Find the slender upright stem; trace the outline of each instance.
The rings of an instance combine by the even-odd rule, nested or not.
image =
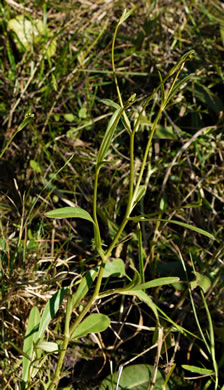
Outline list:
[[[133,132],[130,137],[130,174],[129,191],[129,195],[128,206],[130,202],[131,204],[131,200],[133,196],[134,180],[134,174],[135,176],[134,167],[134,139],[135,133]]]
[[[121,107],[124,108],[124,106],[118,83],[118,82],[115,69],[114,52],[116,38],[118,30],[119,24],[120,23],[118,23],[115,29],[112,42],[112,67],[114,79],[115,84],[119,101]],[[125,111],[123,112],[123,116],[127,131],[128,131],[129,135],[131,134],[131,127],[130,122]]]
[[[93,295],[90,298],[82,312],[79,315],[71,326],[69,332],[71,338],[72,336],[72,335],[79,324],[88,312],[91,307],[93,304],[97,299],[99,294],[102,281],[103,274],[104,270],[104,265],[103,262],[100,268]]]
[[[98,180],[100,169],[98,166],[96,169],[94,186],[93,203],[93,211],[94,227],[94,233],[96,248],[98,252],[101,257],[103,256],[103,252],[102,247],[100,230],[98,222],[97,213],[97,194],[98,184]]]
[[[65,321],[64,338],[61,350],[59,354],[59,358],[57,364],[54,376],[52,381],[48,389],[49,390],[57,389],[60,378],[61,370],[65,356],[67,350],[68,344],[70,340],[70,336],[69,329],[72,311],[72,296],[70,293],[67,300],[66,314]]]
[[[48,389],[49,390],[56,390],[58,386],[60,378],[60,375],[65,355],[70,341],[74,332],[80,323],[86,315],[96,299],[97,299],[99,294],[102,281],[103,273],[104,269],[104,265],[102,262],[99,272],[93,295],[90,298],[88,302],[82,312],[78,315],[76,319],[72,325],[70,325],[72,310],[72,296],[69,296],[68,299],[66,314],[65,325],[64,339],[58,361],[54,377]]]

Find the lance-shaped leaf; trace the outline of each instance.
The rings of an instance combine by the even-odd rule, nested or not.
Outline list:
[[[97,162],[96,160],[97,165],[101,164],[104,159],[107,152],[111,144],[114,133],[117,127],[119,121],[124,110],[124,108],[121,108],[120,105],[118,109],[116,109],[109,122],[105,133],[97,156]]]
[[[188,75],[178,82],[173,87],[169,92],[168,96],[167,97],[166,103],[168,103],[172,97],[173,97],[176,92],[177,91],[184,87],[190,79],[191,80],[195,80],[198,79],[192,76],[193,75]]]
[[[120,109],[120,108],[119,104],[118,104],[110,99],[104,98],[106,99],[96,99],[98,100],[104,104],[108,106],[112,107],[116,109]]]
[[[132,201],[131,211],[133,210],[136,205],[142,198],[145,194],[146,190],[146,185],[140,185],[137,191],[135,192],[134,193]]]
[[[161,278],[155,279],[148,282],[146,282],[142,284],[140,284],[133,288],[134,291],[138,290],[142,290],[152,288],[169,284],[177,283],[180,279],[177,277],[163,277]]]
[[[19,132],[25,127],[26,127],[28,123],[33,120],[34,116],[35,115],[30,113],[25,115],[25,119],[22,122],[18,127],[14,134],[11,137],[5,146],[2,150],[0,154],[0,159],[2,158],[5,152],[6,151],[13,140],[14,138],[17,134]]]
[[[139,273],[136,268],[135,268],[133,264],[129,266],[131,267],[130,268],[134,271],[134,277],[128,285],[123,288],[126,290],[133,289],[135,287],[139,284],[140,284],[141,280],[141,277]],[[121,288],[120,290],[122,290]]]
[[[195,366],[187,365],[182,365],[182,369],[183,368],[191,372],[197,373],[199,374],[206,375],[210,374],[210,375],[214,374],[214,371],[210,369],[203,368]]]
[[[37,342],[38,338],[39,331],[40,315],[39,310],[37,307],[33,307],[30,313],[27,328],[25,335],[23,350],[25,354],[31,358],[29,359],[24,356],[23,359],[23,363],[22,378],[24,382],[27,382],[30,366],[34,356],[33,354],[34,350],[34,343]]]
[[[85,337],[87,334],[92,333],[98,333],[103,331],[107,329],[110,324],[110,320],[109,317],[103,314],[99,313],[93,313],[84,319],[73,333],[71,338],[76,338]]]
[[[84,298],[95,279],[98,273],[99,269],[100,268],[98,268],[88,271],[84,277],[82,277],[81,281],[78,287],[76,292],[72,295],[72,309],[74,309],[80,301]]]
[[[212,234],[202,229],[197,227],[180,221],[163,219],[153,218],[148,218],[143,215],[141,216],[129,217],[129,220],[132,220],[136,222],[156,221],[161,221],[163,222],[176,224],[194,231],[214,240],[216,240],[215,236]]]
[[[123,23],[124,23],[134,10],[136,7],[134,7],[128,11],[125,9],[124,10],[118,23],[119,25]]]
[[[63,300],[65,293],[66,289],[62,288],[55,294],[52,297],[47,303],[43,312],[40,322],[39,330],[38,335],[38,339],[41,339],[50,322],[52,319],[56,314]]]
[[[79,218],[87,220],[93,223],[94,225],[94,221],[90,214],[88,212],[81,208],[75,207],[65,207],[50,211],[44,214],[50,218],[58,218],[56,219],[65,218]]]
[[[171,69],[168,73],[163,82],[173,75],[175,73],[180,70],[188,59],[192,59],[192,58],[195,54],[195,50],[193,49],[191,49],[183,55],[180,59]]]
[[[153,302],[151,298],[143,291],[134,289],[130,290],[124,290],[120,292],[120,294],[125,295],[137,296],[141,301],[146,303],[150,308],[153,312],[157,320],[159,319],[158,314],[157,307]]]

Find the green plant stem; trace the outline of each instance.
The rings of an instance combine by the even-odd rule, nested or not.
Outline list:
[[[162,113],[165,109],[176,83],[180,73],[184,65],[185,61],[180,61],[179,68],[177,68],[177,72],[175,76],[174,80],[165,98],[161,103],[159,111],[153,123],[151,131],[148,140],[143,159],[138,179],[133,196],[133,202],[135,199],[135,195],[137,194],[142,178],[145,168],[146,163],[148,158],[149,151],[151,146],[152,140],[154,134],[159,121],[161,117]],[[147,104],[147,106],[152,97],[158,90],[159,88],[164,86],[164,82],[172,75],[174,74],[173,69],[171,69],[164,81],[161,81],[161,82],[158,89],[158,86],[150,97],[151,98],[146,100]],[[132,136],[134,139],[134,133],[137,131],[138,127],[138,121],[139,119],[140,122],[140,117],[142,114],[143,110],[145,110],[146,106],[146,104],[144,104],[143,109],[139,115],[138,119],[135,125]],[[131,204],[131,208],[132,206],[134,204]]]
[[[149,153],[150,147],[151,147],[152,139],[156,129],[156,127],[158,123],[162,113],[163,109],[164,109],[163,106],[161,106],[159,111],[153,124],[149,138],[147,144],[141,166],[140,173],[139,173],[137,182],[132,199],[134,199],[133,200],[130,205],[130,209],[132,209],[134,200],[135,200],[135,195],[137,194],[139,187],[141,183],[142,178],[145,168]]]
[[[128,204],[131,203],[132,197],[133,197],[134,179],[134,141],[135,133],[133,132],[130,137],[130,172],[129,189],[129,199]]]
[[[108,259],[110,257],[111,253],[119,239],[119,238],[123,231],[128,221],[128,218],[129,216],[127,212],[129,210],[126,210],[126,213],[120,226],[113,240],[110,245],[105,254],[105,257]]]
[[[77,317],[75,321],[70,327],[69,334],[70,332],[70,337],[72,337],[72,335],[78,326],[79,324],[85,316],[93,304],[98,298],[102,281],[103,274],[104,270],[104,263],[102,263],[100,267],[99,273],[97,279],[96,284],[93,295],[90,298],[85,307],[78,317]]]
[[[171,69],[167,75],[164,80],[162,80],[158,87],[154,89],[153,93],[147,98],[139,115],[136,122],[133,130],[130,136],[130,174],[129,197],[128,203],[125,215],[119,229],[114,238],[107,251],[106,252],[105,257],[108,259],[127,223],[133,207],[135,200],[142,178],[145,168],[154,133],[163,111],[165,109],[169,99],[178,77],[186,61],[194,52],[194,49],[184,54],[179,62]],[[138,180],[134,191],[133,192],[134,180],[134,136],[139,126],[140,120],[143,113],[146,108],[153,97],[159,90],[164,84],[176,71],[177,73],[171,87],[168,92],[164,100],[161,104],[159,111],[153,123],[150,135],[148,140],[143,159],[141,166],[140,172],[138,176]],[[112,65],[114,60],[114,40],[112,44]]]
[[[66,315],[65,324],[65,328],[64,339],[61,352],[60,353],[55,373],[54,377],[48,389],[49,390],[56,390],[60,379],[60,375],[64,359],[69,342],[72,337],[72,335],[80,323],[84,318],[95,301],[98,298],[102,281],[103,274],[104,268],[104,263],[102,263],[99,272],[94,292],[83,310],[70,327],[71,316],[72,312],[72,296],[69,296],[68,299]]]
[[[203,290],[201,288],[201,294],[203,302],[207,315],[209,324],[210,338],[210,351],[213,363],[213,365],[215,373],[215,390],[218,388],[218,367],[215,355],[215,341],[213,324],[210,312],[205,298]]]
[[[104,266],[117,242],[127,223],[133,208],[136,197],[143,175],[147,161],[150,148],[155,130],[163,111],[167,104],[180,72],[190,52],[187,52],[181,59],[176,66],[174,66],[165,78],[146,101],[140,114],[137,120],[132,133],[129,120],[125,112],[123,114],[124,118],[130,137],[130,174],[129,197],[125,215],[121,224],[111,244],[104,255],[102,248],[101,238],[97,215],[97,193],[99,172],[101,167],[97,167],[95,176],[93,200],[93,205],[94,231],[97,250],[102,260],[94,292],[83,310],[70,327],[70,324],[72,309],[72,296],[68,296],[68,300],[66,314],[64,339],[61,352],[60,351],[58,362],[53,380],[48,389],[49,390],[57,389],[60,378],[61,371],[68,344],[75,330],[91,308],[94,302],[98,299],[103,276]],[[163,87],[166,80],[173,75],[177,70],[177,73],[174,79],[173,83],[160,107],[159,111],[153,123],[145,151],[140,171],[135,189],[134,188],[134,136],[139,126],[141,115],[154,95],[158,91],[161,86]],[[116,87],[121,107],[124,108],[124,107],[115,72],[114,55],[114,46],[119,24],[118,24],[115,31],[112,44],[112,64]]]
[[[67,302],[66,314],[65,319],[64,339],[63,341],[62,348],[59,354],[59,358],[57,364],[54,376],[52,381],[48,389],[49,390],[57,389],[58,383],[59,383],[61,370],[65,356],[70,339],[69,327],[72,313],[72,296],[73,295],[69,294]]]
[[[96,169],[94,186],[93,203],[93,218],[95,223],[94,228],[94,232],[95,242],[96,248],[98,252],[102,259],[102,261],[104,256],[103,254],[101,238],[100,230],[98,222],[97,213],[97,197],[98,181],[100,169],[100,167],[97,167]]]
[[[125,215],[119,229],[114,238],[105,255],[108,259],[117,242],[127,223],[132,210],[135,197],[141,182],[148,156],[150,147],[151,146],[152,138],[161,115],[163,110],[163,106],[159,111],[153,125],[147,144],[144,155],[143,160],[135,189],[133,194],[134,178],[134,130],[132,133],[130,139],[130,174],[129,197],[128,203]]]
[[[115,84],[119,101],[121,107],[124,108],[124,106],[118,83],[118,82],[115,69],[115,63],[114,59],[115,45],[116,38],[119,26],[119,22],[116,26],[115,31],[113,36],[112,45],[112,67],[114,79]],[[123,116],[126,128],[130,136],[131,132],[131,127],[130,122],[125,111],[123,112]]]
[[[155,88],[150,96],[146,99],[144,104],[140,112],[136,122],[132,133],[135,133],[137,130],[139,126],[142,115],[150,102],[154,96],[164,85],[169,78],[172,77],[175,72],[178,71],[178,76],[188,58],[192,58],[191,57],[195,52],[194,50],[190,50],[181,57],[177,64],[173,66],[164,79],[165,80],[161,80],[160,84]],[[162,109],[165,109],[165,105],[164,108]],[[172,86],[174,85],[173,83]]]

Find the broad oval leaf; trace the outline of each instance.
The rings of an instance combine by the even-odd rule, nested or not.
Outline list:
[[[46,45],[44,40],[41,39],[46,36],[46,32],[49,38],[51,38],[51,42],[49,43],[47,48],[46,53],[48,57],[54,56],[56,52],[56,47],[57,43],[55,38],[52,38],[52,34],[42,20],[38,19],[32,19],[29,15],[29,17],[23,14],[15,17],[8,22],[8,29],[12,30],[19,38],[15,39],[15,43],[20,51],[21,47],[21,43],[24,48],[28,49],[32,48],[35,43],[40,43],[40,47],[44,50]],[[19,39],[20,44],[17,43]]]
[[[94,225],[94,221],[90,214],[88,212],[81,208],[75,207],[64,207],[59,209],[48,211],[50,212],[45,213],[45,217],[46,216],[50,218],[59,218],[57,219],[64,218],[79,218],[87,220],[93,223]]]
[[[116,259],[112,259],[107,262],[104,269],[103,276],[105,278],[109,277],[110,276],[114,276],[119,277],[125,275],[125,265],[123,260],[118,258]]]
[[[161,278],[155,279],[151,281],[138,285],[137,286],[132,289],[134,290],[141,290],[156,287],[179,282],[179,277],[163,277]]]
[[[109,317],[103,314],[99,313],[93,313],[84,319],[73,333],[71,338],[77,338],[84,337],[88,334],[91,333],[99,333],[107,329],[110,324],[110,321]]]
[[[45,27],[43,23],[40,19],[32,20],[30,17],[29,19],[24,15],[19,15],[15,18],[11,19],[8,23],[8,28],[16,33],[20,41],[24,46],[26,48],[28,48],[33,45],[34,42],[41,38],[41,36],[45,31]]]
[[[146,390],[149,388],[150,380],[152,379],[153,371],[153,365],[143,364],[138,364],[132,365],[124,368],[121,372],[121,376],[118,382],[118,372],[116,372],[112,375],[108,375],[107,379],[104,379],[100,386],[99,390],[130,390],[128,389],[137,390]],[[158,370],[156,381],[155,385],[154,390],[161,390],[165,380],[162,375],[160,371]],[[169,385],[166,385],[166,390],[170,389]]]

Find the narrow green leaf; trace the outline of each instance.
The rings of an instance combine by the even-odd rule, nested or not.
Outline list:
[[[13,140],[14,138],[17,134],[19,132],[32,120],[33,120],[34,114],[29,113],[25,115],[25,118],[21,124],[20,124],[15,132],[11,137],[3,149],[0,154],[0,159],[2,158],[5,152],[6,151]]]
[[[191,49],[183,55],[180,59],[173,67],[168,74],[165,79],[167,79],[182,68],[184,64],[188,59],[192,59],[192,58],[195,54],[195,50],[193,49]]]
[[[159,70],[158,72],[160,80],[161,94],[161,99],[162,103],[164,102],[165,92],[164,82],[162,78],[162,76]]]
[[[169,96],[168,94],[167,100],[166,102],[168,103],[172,97],[173,97],[177,90],[180,90],[184,85],[185,84],[190,80],[194,79],[195,81],[195,78],[191,75],[189,75],[185,77],[175,84],[175,86],[173,86],[173,87],[169,92]]]
[[[131,281],[126,287],[125,285],[125,290],[133,289],[134,287],[141,283],[141,277],[139,273],[136,268],[135,268],[133,264],[131,266],[130,264],[130,268],[134,271],[134,277]]]
[[[151,281],[138,285],[132,289],[135,291],[138,290],[141,290],[156,287],[165,285],[170,284],[176,283],[180,280],[179,277],[163,277],[161,278],[155,279]]]
[[[103,276],[105,278],[109,277],[110,276],[114,276],[119,277],[125,275],[125,265],[123,260],[119,258],[115,259],[112,259],[107,262],[104,269]]]
[[[79,218],[87,220],[93,223],[94,225],[94,221],[91,216],[88,212],[81,208],[75,207],[65,207],[50,211],[44,214],[46,216],[50,218]]]
[[[110,320],[109,317],[103,314],[99,313],[95,313],[91,314],[82,321],[78,327],[74,332],[72,335],[72,338],[76,338],[85,337],[87,334],[92,333],[99,333],[107,329],[110,324]]]
[[[209,308],[205,297],[203,291],[201,291],[201,294],[203,302],[206,312],[208,320],[209,326],[209,333],[211,356],[212,358],[215,375],[215,390],[219,389],[218,388],[218,378],[219,380],[218,364],[216,358],[215,342],[215,338],[214,331],[213,322]]]
[[[153,312],[157,320],[159,319],[158,314],[157,308],[156,306],[151,299],[145,292],[140,290],[141,291],[135,290],[137,289],[134,289],[130,290],[124,290],[120,291],[120,294],[125,295],[137,296],[139,299],[147,304]]]
[[[98,273],[99,269],[97,269],[99,268],[88,271],[87,274],[83,277],[82,277],[81,281],[78,287],[76,292],[72,295],[72,309],[74,309],[83,298],[84,298],[95,279]]]
[[[65,293],[66,289],[62,288],[55,294],[52,297],[47,303],[41,317],[39,329],[38,338],[41,339],[50,322],[57,312],[63,300]]]
[[[142,198],[145,194],[146,190],[146,185],[140,185],[136,193],[134,191],[134,195],[132,200],[132,204],[131,211],[133,210],[136,205]]]
[[[99,165],[103,161],[108,150],[111,144],[112,139],[115,131],[117,127],[119,121],[124,110],[123,108],[119,107],[114,113],[111,118],[109,122],[100,147],[97,157],[97,165]]]
[[[132,9],[128,11],[125,9],[124,10],[118,24],[120,25],[121,24],[128,19],[128,18],[134,10],[136,7],[133,7]]]
[[[40,317],[39,309],[37,307],[33,307],[30,313],[27,328],[25,335],[24,344],[23,349],[24,353],[30,356],[30,360],[26,357],[24,355],[23,359],[23,363],[22,378],[24,382],[27,382],[30,366],[33,359],[33,355],[34,345],[38,338],[39,329]]]
[[[21,132],[19,131],[23,130],[23,128],[27,126],[27,124],[31,122],[31,120],[32,122],[34,118],[34,114],[30,113],[29,113],[25,115],[25,119],[22,122],[18,127],[16,131],[16,133]]]
[[[182,369],[183,368],[189,371],[200,374],[205,375],[209,374],[213,375],[214,373],[214,371],[210,369],[203,368],[195,366],[187,365],[182,365]]]
[[[143,215],[141,216],[129,217],[129,220],[132,220],[136,222],[156,221],[161,221],[163,222],[176,224],[194,231],[214,240],[216,240],[215,236],[212,234],[202,229],[189,224],[174,220],[161,219],[155,218],[148,218]]]
[[[118,106],[120,105],[110,99],[104,98],[106,99],[100,99],[98,100],[107,106],[112,107],[116,109],[120,109],[122,107]]]

